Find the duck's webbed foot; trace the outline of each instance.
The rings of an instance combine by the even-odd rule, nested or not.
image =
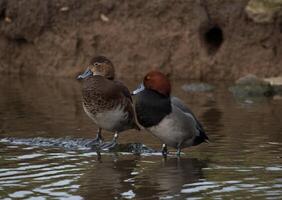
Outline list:
[[[162,146],[162,153],[163,157],[165,157],[166,159],[168,152],[167,146],[168,145],[164,144]]]
[[[101,144],[100,147],[101,150],[109,150],[114,148],[115,146],[116,148],[117,142],[118,136],[119,136],[117,131],[114,135],[114,137],[112,141],[110,142],[106,142]]]

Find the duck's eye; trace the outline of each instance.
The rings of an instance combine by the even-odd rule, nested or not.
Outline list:
[[[150,76],[146,76],[145,79],[145,80],[149,80],[150,78]]]

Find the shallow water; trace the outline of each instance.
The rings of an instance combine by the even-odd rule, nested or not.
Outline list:
[[[122,148],[113,152],[104,152],[100,161],[94,151],[86,145],[95,137],[96,127],[83,112],[80,100],[80,83],[75,80],[35,77],[14,77],[0,76],[0,199],[154,199],[281,199],[282,193],[282,100],[266,99],[240,101],[234,98],[228,91],[229,83],[212,83],[217,87],[213,92],[196,94],[183,92],[180,86],[193,81],[173,81],[173,93],[183,99],[192,109],[204,125],[212,142],[183,150],[184,154],[179,158],[175,157],[173,149],[168,149],[172,152],[166,160],[161,157],[159,150],[161,145],[158,140],[145,132],[129,131],[121,134],[119,141],[121,145],[128,147],[136,144],[138,149],[143,143],[145,151],[131,153],[132,148]],[[139,82],[134,80],[125,80],[132,90]],[[105,133],[106,140],[111,140],[111,134]]]

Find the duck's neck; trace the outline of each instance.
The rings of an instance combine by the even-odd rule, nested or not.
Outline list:
[[[166,116],[171,113],[172,108],[171,107],[170,97],[162,95],[154,91],[147,89],[144,90],[137,95],[136,106],[137,117],[140,124],[145,127],[148,128],[156,125]]]

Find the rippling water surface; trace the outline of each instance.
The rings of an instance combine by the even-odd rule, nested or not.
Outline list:
[[[161,157],[159,150],[161,145],[158,140],[145,132],[129,131],[122,134],[119,140],[120,148],[114,151],[102,153],[102,158],[98,159],[96,152],[89,148],[90,141],[95,137],[96,127],[82,111],[80,95],[80,84],[75,80],[33,77],[1,77],[0,78],[0,199],[187,199],[282,199],[282,100],[276,99],[261,99],[257,101],[246,101],[236,100],[228,91],[229,83],[213,83],[217,88],[212,92],[195,94],[182,91],[181,86],[192,81],[173,81],[173,94],[181,97],[192,109],[204,125],[212,142],[184,150],[184,154],[179,158],[175,157],[174,150],[170,149],[171,154],[166,160]],[[140,82],[132,79],[125,81],[132,89]],[[111,140],[111,134],[105,133],[106,140]],[[135,147],[141,151],[134,151]]]

